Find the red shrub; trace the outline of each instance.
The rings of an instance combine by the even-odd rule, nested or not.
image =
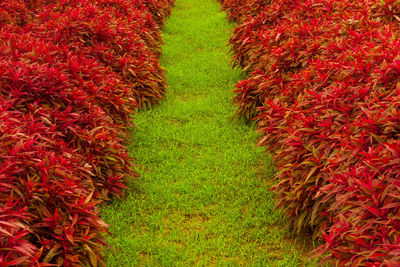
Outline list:
[[[100,262],[99,245],[104,244],[102,234],[105,229],[105,224],[99,219],[95,206],[97,202],[91,199],[90,192],[94,189],[90,171],[82,162],[80,156],[61,139],[56,137],[58,133],[48,123],[46,111],[42,109],[35,109],[31,104],[29,112],[11,111],[21,103],[15,100],[5,100],[0,96],[0,133],[2,144],[0,159],[1,195],[2,199],[8,198],[8,204],[3,208],[9,215],[3,219],[9,219],[10,224],[5,225],[17,234],[13,236],[13,242],[8,236],[8,243],[2,244],[6,247],[11,245],[12,250],[2,255],[2,260],[10,264],[9,260],[28,262],[27,257],[30,263],[43,262],[56,263],[69,266],[74,263],[84,265],[89,259]],[[17,230],[25,226],[29,226],[26,231]],[[18,216],[10,217],[17,212]]]
[[[135,25],[135,27],[129,27],[128,31],[134,32],[139,35],[141,39],[145,42],[145,44],[151,51],[154,55],[159,56],[161,51],[160,49],[161,39],[160,29],[163,22],[157,22],[153,19],[153,15],[149,12],[144,12],[147,8],[143,6],[139,7],[133,7],[129,0],[103,0],[98,2],[98,6],[107,14],[112,14],[112,16],[119,19],[119,25],[122,25],[122,21],[124,21],[124,25]]]
[[[30,257],[33,257],[37,251],[36,247],[29,243],[26,237],[30,232],[25,221],[29,221],[31,217],[26,211],[26,209],[17,208],[18,201],[13,200],[9,195],[3,193],[4,198],[3,203],[4,206],[0,207],[0,220],[1,230],[0,235],[1,237],[0,248],[7,252],[0,254],[0,262],[1,266],[16,266],[28,262]],[[1,183],[5,184],[4,179],[2,178],[3,182]],[[2,177],[2,172],[0,172],[0,177]]]
[[[132,5],[132,6],[141,10],[146,10],[152,15],[154,20],[160,25],[162,25],[165,17],[169,16],[171,12],[171,8],[174,4],[174,0],[129,0]]]
[[[163,73],[157,62],[159,54],[161,16],[170,10],[170,1],[146,1],[110,0],[88,1],[82,0],[60,1],[23,1],[16,0],[0,3],[0,196],[3,206],[0,210],[0,231],[1,241],[0,265],[8,266],[24,264],[46,266],[75,266],[102,265],[103,234],[108,226],[98,217],[97,204],[113,195],[121,196],[126,180],[136,175],[132,170],[131,160],[123,143],[129,135],[130,118],[139,103],[157,104],[164,91],[164,80]],[[134,7],[141,2],[146,4],[142,10]],[[158,7],[163,9],[158,13],[154,13]],[[153,17],[160,20],[155,22]]]
[[[6,40],[3,46],[0,46],[0,56],[15,61],[22,59],[26,62],[35,63],[48,64],[62,71],[66,75],[70,84],[79,88],[89,95],[91,100],[98,104],[113,120],[113,123],[118,125],[122,133],[128,131],[127,127],[131,125],[130,117],[137,105],[133,95],[119,79],[118,75],[106,68],[95,60],[80,55],[78,56],[69,53],[68,49],[61,48],[33,37],[29,34],[19,33],[15,33],[8,31],[0,31],[0,37]]]
[[[12,2],[3,1],[4,2],[0,2],[0,27],[3,27],[8,24],[24,25],[25,24],[30,20],[32,19],[31,16],[30,12],[23,1],[10,1]]]
[[[294,1],[280,1],[284,3],[275,3],[268,6],[265,12],[243,24],[236,29],[234,35],[231,39],[232,48],[235,53],[235,63],[251,74],[247,82],[239,83],[235,91],[237,95],[235,102],[240,106],[236,114],[243,115],[249,120],[257,114],[257,107],[263,106],[264,99],[271,98],[276,95],[292,95],[293,86],[286,88],[286,84],[290,81],[293,75],[308,67],[313,60],[325,55],[327,45],[333,40],[344,39],[341,35],[340,21],[349,21],[349,15],[352,19],[349,25],[355,24],[359,20],[351,14],[343,13],[344,9],[352,10],[356,13],[361,11],[362,6],[345,2],[319,1],[321,5],[314,5],[309,1],[298,3]],[[281,8],[282,4],[286,8]]]
[[[319,248],[319,253],[330,252],[326,258],[340,265],[351,264],[365,266],[394,265],[399,264],[399,239],[400,225],[397,217],[399,204],[398,180],[399,122],[400,68],[399,3],[395,1],[336,1],[315,0],[311,1],[275,1],[263,9],[260,14],[238,27],[232,40],[236,63],[250,72],[250,77],[238,84],[236,101],[241,106],[236,113],[250,118],[259,113],[256,118],[262,137],[260,144],[268,147],[274,154],[278,183],[274,188],[278,199],[278,206],[285,209],[295,230],[313,229],[315,237],[320,236],[326,243]]]
[[[54,44],[67,46],[72,53],[95,59],[106,66],[119,75],[121,80],[134,96],[140,106],[150,106],[159,102],[165,93],[165,80],[164,73],[157,61],[157,56],[153,54],[141,37],[145,32],[140,35],[136,24],[124,18],[130,18],[127,16],[112,16],[111,8],[104,9],[100,8],[91,1],[82,1],[70,1],[58,8],[55,6],[48,6],[38,14],[38,22],[33,29],[35,35]]]
[[[236,22],[243,22],[249,17],[254,16],[260,13],[260,12],[266,5],[270,4],[271,0],[250,0],[246,1],[236,0],[217,0],[222,3],[222,7],[226,10],[228,18]]]

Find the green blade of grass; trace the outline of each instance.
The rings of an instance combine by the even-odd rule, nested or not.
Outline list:
[[[232,103],[232,87],[241,77],[240,70],[231,70],[228,40],[233,28],[215,0],[177,0],[172,14],[165,26],[162,65],[166,70],[169,84],[167,97],[159,107],[136,114],[134,136],[130,151],[137,161],[140,178],[133,182],[125,200],[116,202],[102,209],[102,218],[112,226],[107,240],[111,247],[106,254],[107,266],[294,266],[312,263],[301,255],[309,250],[303,248],[306,242],[293,239],[285,228],[286,222],[281,213],[274,209],[275,201],[269,190],[273,168],[270,161],[261,148],[255,148],[256,138],[253,127],[241,121],[230,121],[235,109]]]

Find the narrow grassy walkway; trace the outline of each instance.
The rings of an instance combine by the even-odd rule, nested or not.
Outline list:
[[[162,65],[167,70],[169,87],[166,101],[152,110],[137,114],[135,121],[136,127],[131,152],[137,160],[141,177],[132,184],[132,188],[125,201],[118,201],[102,211],[104,220],[113,226],[108,241],[111,247],[106,257],[108,266],[296,266],[302,262],[300,249],[304,246],[289,237],[288,231],[283,229],[285,222],[280,213],[274,210],[274,201],[265,177],[272,174],[272,167],[262,150],[254,147],[256,138],[253,128],[242,123],[229,121],[235,110],[231,103],[233,85],[240,77],[240,71],[231,69],[227,43],[233,27],[226,19],[216,0],[177,0],[173,13],[165,27]]]

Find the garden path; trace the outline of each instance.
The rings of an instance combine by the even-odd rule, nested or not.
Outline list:
[[[232,88],[242,75],[239,69],[232,70],[227,44],[234,26],[227,21],[216,0],[176,0],[176,6],[165,26],[162,65],[166,69],[169,87],[167,97],[160,106],[136,114],[134,121],[136,127],[130,151],[137,161],[140,177],[131,184],[132,188],[125,200],[115,202],[102,210],[102,218],[112,226],[107,240],[111,247],[106,256],[107,266],[294,266],[302,263],[301,242],[292,239],[284,228],[285,220],[280,213],[274,209],[275,202],[270,192],[268,178],[272,176],[273,167],[261,148],[255,148],[256,136],[253,126],[240,121],[230,121],[235,109],[232,103]]]

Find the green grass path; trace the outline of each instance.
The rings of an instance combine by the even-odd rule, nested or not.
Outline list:
[[[296,266],[300,264],[303,244],[292,239],[284,228],[286,224],[280,213],[274,210],[274,200],[265,177],[272,175],[272,166],[261,148],[255,148],[256,138],[253,127],[230,120],[234,110],[231,91],[234,83],[240,79],[240,71],[231,69],[227,43],[234,26],[229,23],[216,0],[176,0],[176,6],[164,29],[164,40],[162,64],[167,71],[169,85],[166,100],[154,109],[136,114],[131,151],[137,161],[140,178],[133,182],[125,200],[115,202],[102,210],[102,218],[112,226],[110,230],[112,234],[106,238],[111,246],[106,255],[107,266]]]

